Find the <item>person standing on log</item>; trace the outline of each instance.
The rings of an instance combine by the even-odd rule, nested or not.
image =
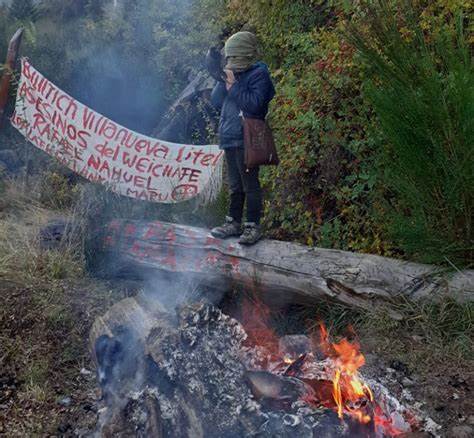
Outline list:
[[[269,104],[275,95],[275,91],[268,68],[263,62],[259,61],[257,37],[252,33],[244,31],[235,34],[228,39],[224,48],[226,63],[224,68],[225,80],[218,81],[211,94],[211,102],[220,113],[219,132],[219,145],[224,150],[227,164],[230,195],[230,203],[229,212],[223,225],[212,229],[211,234],[218,238],[226,238],[234,236],[240,236],[239,244],[252,245],[261,239],[262,235],[260,224],[262,212],[262,192],[259,179],[259,167],[247,169],[244,160],[244,142],[242,117],[246,117],[265,120],[268,110]],[[247,220],[242,228],[242,220],[245,201],[247,209]]]

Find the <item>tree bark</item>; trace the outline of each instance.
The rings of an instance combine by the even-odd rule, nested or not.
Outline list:
[[[5,110],[9,95],[11,77],[16,63],[21,42],[24,30],[23,28],[19,28],[16,32],[10,41],[8,48],[7,57],[4,67],[5,69],[3,75],[0,80],[0,129],[2,128]]]
[[[320,300],[324,298],[353,307],[369,310],[388,312],[394,319],[402,317],[392,305],[400,297],[414,301],[423,300],[434,301],[449,297],[461,303],[474,301],[474,270],[448,272],[442,268],[372,255],[354,253],[336,250],[308,247],[301,244],[270,240],[263,240],[253,247],[240,246],[235,239],[223,240],[213,238],[208,230],[170,223],[121,220],[115,220],[107,225],[102,244],[109,255],[106,266],[115,272],[127,270],[149,279],[161,272],[186,274],[207,285],[227,288],[233,284],[244,285],[270,297],[283,296],[290,302],[308,303]]]

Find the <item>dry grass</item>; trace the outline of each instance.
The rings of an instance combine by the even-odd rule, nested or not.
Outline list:
[[[20,285],[31,286],[46,281],[77,277],[83,273],[83,266],[81,257],[76,248],[68,245],[60,250],[45,251],[40,248],[38,237],[39,230],[51,217],[39,208],[28,208],[21,216],[15,215],[10,215],[0,220],[0,279],[13,282]]]
[[[289,315],[285,311],[279,319],[283,331],[294,331],[295,327],[305,331],[313,332],[318,330],[318,322],[323,321],[335,337],[347,335],[347,328],[351,326],[360,338],[362,347],[366,350],[392,358],[401,359],[415,368],[429,371],[431,367],[451,364],[452,368],[471,368],[474,364],[474,303],[459,304],[449,299],[439,303],[418,303],[402,300],[396,304],[398,312],[405,317],[400,321],[394,320],[387,315],[354,310],[338,304],[320,304],[317,308],[299,307],[293,308]]]
[[[80,400],[85,391],[91,391],[94,386],[93,380],[89,382],[80,377],[79,371],[82,367],[91,368],[87,342],[89,330],[95,318],[123,296],[108,285],[88,278],[85,272],[80,226],[70,232],[72,236],[55,249],[42,250],[38,236],[40,228],[59,214],[42,207],[35,192],[24,192],[22,186],[9,181],[1,194],[0,217],[0,293],[2,300],[0,311],[0,377],[16,381],[16,389],[10,394],[3,393],[0,383],[0,404],[4,405],[0,413],[0,436],[41,436],[57,434],[58,425],[71,415],[85,415],[79,405],[66,409],[58,405],[58,399],[68,394]],[[62,215],[73,216],[75,211],[62,212]],[[76,224],[81,219],[76,215]]]

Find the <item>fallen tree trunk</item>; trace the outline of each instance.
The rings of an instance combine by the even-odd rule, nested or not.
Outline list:
[[[204,284],[221,287],[238,284],[253,288],[264,294],[276,295],[280,293],[291,296],[291,302],[307,302],[326,298],[349,306],[371,310],[385,310],[395,318],[401,317],[390,304],[396,297],[405,297],[411,300],[438,300],[447,296],[459,302],[474,301],[474,271],[448,272],[438,267],[375,256],[328,249],[312,248],[295,243],[265,240],[252,247],[244,247],[238,244],[235,239],[223,240],[213,238],[208,230],[169,223],[122,220],[115,220],[108,224],[102,243],[104,248],[112,257],[107,257],[107,268],[113,268],[115,272],[122,270],[132,271],[146,277],[158,272],[190,274]]]

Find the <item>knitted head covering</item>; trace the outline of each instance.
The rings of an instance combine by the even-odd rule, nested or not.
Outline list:
[[[247,31],[242,31],[231,36],[226,43],[224,49],[226,60],[226,69],[229,69],[235,72],[243,72],[250,68],[259,58],[258,43],[256,36],[252,33]]]

